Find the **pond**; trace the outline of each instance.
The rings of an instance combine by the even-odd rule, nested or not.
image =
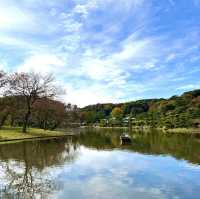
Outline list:
[[[63,139],[55,139],[31,141],[27,141],[10,144],[4,144],[0,145],[0,198],[59,198],[63,199],[67,198],[74,199],[145,199],[195,199],[199,198],[200,182],[200,137],[197,135],[185,135],[165,134],[157,132],[129,132],[132,142],[127,145],[120,145],[120,140],[121,130],[93,130],[85,130],[76,136]]]

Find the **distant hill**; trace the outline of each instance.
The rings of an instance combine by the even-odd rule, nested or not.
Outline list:
[[[138,121],[142,121],[146,125],[163,127],[164,126],[171,128],[184,127],[192,127],[190,126],[197,127],[200,123],[200,89],[195,90],[183,93],[181,96],[173,96],[168,99],[146,99],[123,103],[113,104],[112,103],[91,105],[85,107],[80,110],[80,117],[82,122],[91,123],[95,123],[100,122],[104,119],[111,121],[116,116],[118,119],[117,125],[123,125],[123,118],[131,117],[136,119]],[[109,126],[114,124],[109,122]]]

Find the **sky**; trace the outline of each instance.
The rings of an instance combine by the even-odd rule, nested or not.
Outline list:
[[[173,95],[178,95],[186,91],[200,88],[200,0],[101,0],[0,0],[0,69],[9,72],[37,72],[41,74],[52,73],[66,92],[62,97],[63,102],[75,104],[81,107],[91,104],[111,102],[115,103],[150,98],[167,98]]]

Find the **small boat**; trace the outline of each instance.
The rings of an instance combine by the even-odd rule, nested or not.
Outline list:
[[[120,137],[120,140],[122,145],[126,144],[130,144],[131,143],[131,139],[129,135],[124,133],[124,135],[123,133]]]

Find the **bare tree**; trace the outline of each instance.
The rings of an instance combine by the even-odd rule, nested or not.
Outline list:
[[[54,79],[51,75],[47,75],[43,76],[39,74],[35,73],[13,73],[15,74],[11,74],[8,78],[8,84],[6,92],[7,95],[16,96],[20,96],[24,97],[26,110],[25,112],[23,126],[23,132],[27,132],[27,127],[34,103],[39,99],[44,98],[53,98],[56,94],[56,89],[54,85]]]
[[[52,130],[53,130],[62,124],[66,116],[66,108],[65,104],[59,101],[47,99],[41,99],[36,102],[33,107],[32,116],[33,121],[36,125],[45,130],[49,129]]]

